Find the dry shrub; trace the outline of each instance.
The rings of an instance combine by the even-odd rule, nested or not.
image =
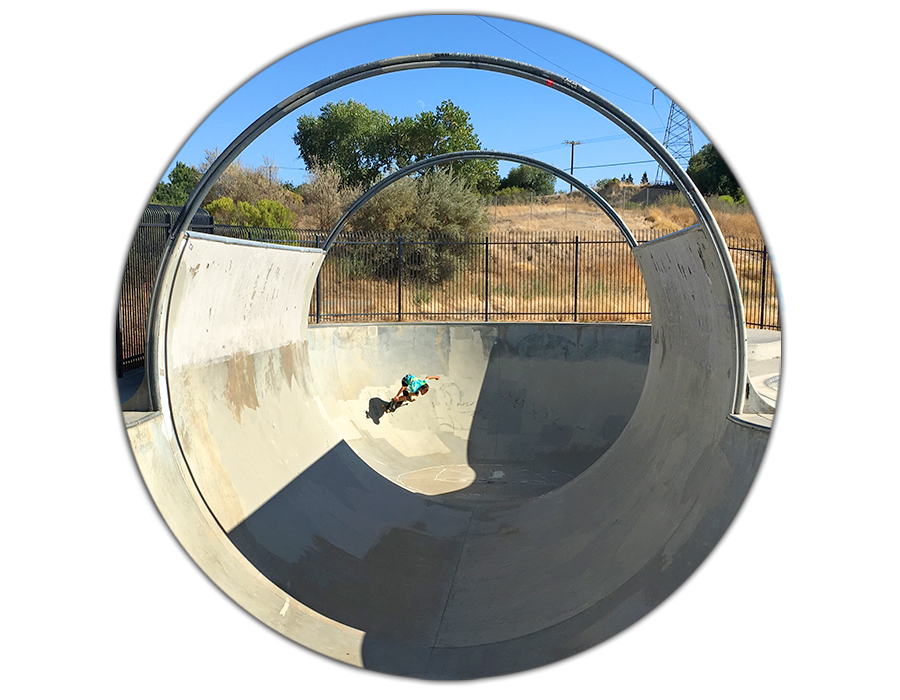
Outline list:
[[[736,238],[762,240],[763,238],[757,221],[751,212],[736,213],[722,212],[714,212],[714,215],[723,235]]]
[[[713,211],[713,215],[724,236],[737,238],[762,240],[762,235],[757,221],[751,211],[737,212]],[[687,207],[682,207],[671,205],[665,205],[661,207],[650,207],[647,211],[647,217],[653,229],[674,231],[683,229],[694,224],[696,220],[693,210]]]
[[[689,208],[670,205],[664,205],[660,207],[652,207],[648,208],[646,216],[649,221],[652,228],[657,230],[672,231],[683,229],[693,224],[696,220],[693,211]]]
[[[262,199],[274,202],[291,212],[295,221],[304,213],[304,203],[300,195],[284,187],[279,177],[279,169],[270,158],[264,157],[262,166],[247,166],[238,159],[231,163],[216,181],[204,200],[204,207],[214,201],[227,198],[236,203],[241,201],[256,207]],[[212,166],[218,156],[218,150],[207,150],[204,160],[198,168],[204,173]]]
[[[362,189],[358,187],[342,187],[341,178],[336,168],[332,165],[328,165],[321,167],[316,167],[311,170],[308,183],[304,191],[307,198],[308,215],[315,223],[315,227],[321,231],[329,231],[338,220],[342,214],[362,193]]]

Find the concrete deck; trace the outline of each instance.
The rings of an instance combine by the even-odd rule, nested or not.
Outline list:
[[[642,245],[636,251],[654,311],[654,327],[619,324],[435,324],[306,328],[306,311],[322,251],[264,248],[208,237],[186,236],[163,276],[165,294],[159,307],[158,365],[150,368],[159,393],[159,411],[128,413],[126,421],[138,465],[163,516],[185,548],[213,580],[259,620],[309,648],[351,664],[399,675],[439,679],[476,678],[520,671],[570,656],[621,631],[659,604],[691,575],[719,540],[743,502],[765,449],[769,431],[732,414],[738,356],[734,316],[726,303],[728,279],[711,244],[695,230]],[[441,375],[431,393],[389,415],[379,410],[406,372]],[[769,345],[753,362],[773,362]]]

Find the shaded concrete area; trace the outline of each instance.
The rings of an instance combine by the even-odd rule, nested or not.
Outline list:
[[[140,367],[126,372],[121,377],[117,377],[117,384],[120,401],[123,405],[136,394],[142,383],[144,378],[144,368]]]
[[[652,327],[623,324],[436,324],[306,328],[306,312],[322,251],[253,246],[196,234],[185,236],[163,275],[149,388],[158,398],[157,411],[128,413],[129,433],[139,467],[165,519],[190,554],[229,595],[271,628],[325,655],[374,670],[425,678],[473,678],[520,671],[567,657],[611,637],[653,609],[694,572],[728,528],[749,489],[769,437],[765,421],[733,414],[743,341],[734,308],[727,304],[730,271],[700,230],[690,230],[639,246],[635,253],[645,278],[654,318]],[[379,411],[406,373],[441,375],[427,396],[388,415]]]

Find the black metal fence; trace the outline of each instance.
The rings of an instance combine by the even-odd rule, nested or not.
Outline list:
[[[628,246],[617,231],[498,233],[473,242],[422,240],[382,234],[347,232],[333,245],[321,268],[309,310],[309,323],[352,323],[438,321],[517,321],[650,322],[650,309],[639,268]],[[168,230],[179,208],[150,205],[132,244],[123,280],[117,337],[118,370],[120,374],[143,363],[147,315],[153,286]],[[775,329],[780,328],[776,287],[768,252],[762,241],[726,238],[740,282],[748,327]],[[199,212],[191,228],[248,240],[317,248],[325,233],[319,232],[215,225],[206,212]],[[659,237],[663,231],[633,231],[638,242]]]
[[[322,268],[310,308],[310,323],[436,321],[511,321],[650,322],[650,310],[643,279],[629,247],[617,231],[592,231],[576,233],[546,233],[489,236],[472,243],[450,243],[348,233],[335,243]],[[762,241],[726,238],[741,286],[747,327],[774,329],[780,328],[775,281],[767,250]],[[659,237],[659,230],[633,231],[639,242]]]
[[[760,241],[725,237],[739,279],[745,312],[745,322],[748,327],[775,330],[780,329],[780,319],[775,275],[766,245]]]
[[[588,235],[547,233],[492,236],[470,243],[412,240],[362,234],[346,234],[335,243],[322,267],[310,311],[311,323],[435,321],[612,321],[649,322],[650,313],[642,278],[628,245],[617,232],[592,232]]]
[[[145,210],[133,239],[123,274],[120,301],[116,329],[116,345],[117,373],[120,377],[126,372],[144,365],[147,320],[153,287],[159,263],[165,248],[167,233],[181,211],[180,207],[149,204]],[[213,232],[214,222],[210,214],[204,210],[199,210],[192,221],[191,228],[196,231]]]

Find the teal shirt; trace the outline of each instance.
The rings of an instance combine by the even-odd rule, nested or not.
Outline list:
[[[422,387],[428,384],[427,380],[420,379],[413,376],[408,380],[407,387],[408,391],[413,394],[418,392]]]

